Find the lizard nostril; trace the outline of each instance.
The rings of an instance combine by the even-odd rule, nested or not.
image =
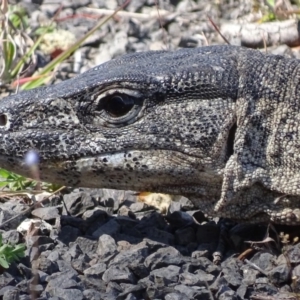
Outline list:
[[[7,123],[7,116],[5,114],[1,114],[3,115],[0,115],[0,126],[5,126]]]

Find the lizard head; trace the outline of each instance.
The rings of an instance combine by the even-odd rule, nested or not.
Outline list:
[[[189,49],[172,52],[162,51],[130,54],[105,63],[69,80],[50,86],[22,92],[8,97],[0,101],[0,166],[18,173],[31,176],[24,162],[24,155],[31,150],[36,150],[40,158],[39,168],[42,180],[72,186],[100,187],[139,190],[153,190],[183,194],[187,194],[194,189],[200,189],[217,181],[220,187],[222,179],[218,175],[224,166],[232,148],[232,141],[227,141],[235,121],[233,96],[237,89],[238,81],[236,71],[231,65],[234,58],[229,55],[221,59],[210,46],[199,50]]]

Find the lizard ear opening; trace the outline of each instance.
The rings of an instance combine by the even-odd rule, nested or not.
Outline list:
[[[7,122],[7,116],[5,114],[1,114],[3,115],[0,115],[0,126],[6,126]]]
[[[234,144],[235,136],[237,128],[237,123],[235,122],[232,126],[229,131],[227,140],[226,155],[226,161],[228,160],[231,155],[233,155],[234,151]]]

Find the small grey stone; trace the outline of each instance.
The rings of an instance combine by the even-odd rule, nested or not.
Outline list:
[[[223,286],[229,285],[228,284],[228,283],[226,279],[227,278],[221,277],[217,277],[215,281],[209,286],[209,289],[214,293],[215,293]]]
[[[32,236],[27,236],[26,239],[27,247],[31,247],[34,246],[36,247],[47,244],[54,244],[54,242],[50,237],[37,235],[30,235]]]
[[[228,258],[230,259],[227,259],[221,264],[223,273],[224,273],[224,277],[231,286],[238,287],[242,282],[242,275],[240,269],[242,265],[242,262],[237,260],[233,258]]]
[[[4,231],[2,234],[2,243],[5,244],[16,245],[20,243],[21,241],[21,234],[16,230],[11,230],[7,231]]]
[[[283,284],[283,283],[288,281],[290,277],[290,269],[286,263],[278,266],[272,269],[268,272],[268,276],[271,282],[277,285]]]
[[[207,283],[208,285],[212,283],[215,280],[215,276],[211,274],[208,274],[204,271],[200,269],[199,269],[195,271],[195,274],[199,279],[200,284],[203,284]]]
[[[290,263],[295,264],[300,264],[300,243],[297,244],[292,246],[291,246],[286,250],[286,254],[288,257],[290,261]]]
[[[109,235],[105,234],[104,234],[99,237],[98,242],[97,250],[96,252],[99,256],[104,258],[115,254],[117,253],[117,245],[114,239],[114,238]]]
[[[34,263],[35,268],[41,271],[46,273],[47,274],[52,274],[58,271],[59,269],[57,263],[58,262],[54,262],[45,257],[41,255]]]
[[[236,291],[236,293],[240,298],[241,299],[246,299],[247,289],[248,291],[248,286],[244,284],[241,285],[241,287],[240,285]]]
[[[19,300],[19,296],[20,292],[19,291],[16,287],[11,287],[10,285],[10,288],[5,290],[5,292],[3,294],[2,299],[5,300]]]
[[[130,295],[129,293],[125,299],[126,300],[137,300],[137,298],[133,295],[135,294],[130,293]]]
[[[110,266],[104,273],[102,278],[104,282],[109,283],[107,282],[113,281],[119,283],[135,283],[136,281],[135,277],[134,276],[130,270],[126,267],[116,266],[118,265],[112,265],[114,266]]]
[[[49,291],[50,295],[56,297],[58,297],[64,299],[81,300],[83,299],[83,292],[78,289],[70,289],[72,288],[66,289],[65,289],[57,287]]]
[[[243,283],[247,285],[251,285],[255,284],[256,281],[259,276],[261,276],[261,273],[258,271],[248,267],[243,269]]]
[[[170,266],[164,268],[156,269],[150,272],[150,279],[158,286],[167,286],[171,283],[177,283],[179,278],[180,271],[180,267],[172,265],[168,265]]]
[[[142,202],[135,202],[137,203],[132,203],[129,207],[132,212],[137,213],[135,212],[140,212],[145,211],[151,209],[148,205]]]
[[[226,286],[222,286],[219,290],[216,295],[217,299],[224,300],[239,300],[237,295],[236,294],[233,290]]]
[[[174,289],[178,291],[182,294],[186,295],[189,299],[194,299],[194,297],[197,292],[198,291],[193,288],[182,284],[178,284],[180,285],[176,285]]]
[[[162,248],[158,250],[154,253],[148,256],[145,260],[145,266],[151,269],[152,270],[159,268],[165,267],[169,265],[175,265],[180,266],[185,263],[185,262],[180,252],[173,247],[165,247],[167,248]]]
[[[266,272],[270,271],[274,266],[276,260],[275,256],[270,253],[266,252],[264,253],[258,252],[254,254],[254,256],[249,260],[253,263]]]
[[[30,213],[34,216],[41,219],[46,221],[48,220],[52,220],[57,218],[60,216],[57,208],[55,207],[42,207],[35,209]]]
[[[73,258],[77,258],[81,255],[83,254],[83,253],[79,245],[75,243],[71,245],[69,249],[65,252],[65,255],[69,255]]]
[[[83,291],[83,295],[85,299],[102,300],[103,298],[102,299],[102,294],[99,292],[93,289],[86,289]]]
[[[74,245],[72,244],[77,244],[80,248],[83,254],[84,253],[85,253],[91,257],[92,257],[94,253],[96,253],[98,245],[98,242],[95,240],[90,239],[92,238],[78,237],[74,243],[70,243],[70,246]]]
[[[88,263],[88,261],[90,261],[89,257],[85,254],[83,256],[89,259],[84,259],[81,257],[74,259],[72,259],[71,264],[74,270],[81,274],[82,273],[91,266]]]
[[[121,216],[127,216],[133,218],[131,219],[135,219],[136,218],[134,213],[126,206],[121,206],[121,207],[118,211],[118,215]]]
[[[149,255],[149,251],[148,247],[145,242],[142,242],[138,244],[133,246],[128,250],[123,251],[120,253],[115,257],[114,257],[110,263],[110,265],[119,265],[124,264],[129,265],[136,264],[142,262],[144,262],[145,258]]]
[[[47,280],[48,284],[46,288],[46,292],[47,291],[51,290],[57,287],[63,288],[67,288],[78,287],[78,285],[76,281],[77,276],[76,272],[68,271],[62,271],[59,273],[53,274],[48,276]]]
[[[166,295],[164,299],[167,300],[188,300],[191,299],[184,294],[177,292],[179,293],[173,293],[175,292],[167,294]]]
[[[84,271],[84,275],[85,275],[89,278],[93,277],[93,278],[97,279],[101,279],[103,275],[107,268],[105,263],[98,263],[92,266],[93,267],[88,268]]]

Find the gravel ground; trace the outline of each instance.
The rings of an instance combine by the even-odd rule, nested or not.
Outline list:
[[[177,197],[166,211],[165,207],[171,199],[164,195],[152,194],[153,200],[130,191],[76,189],[53,197],[45,206],[28,211],[28,204],[19,197],[1,202],[0,213],[0,224],[15,216],[16,218],[1,227],[4,242],[14,244],[25,242],[27,246],[26,256],[16,263],[12,263],[9,269],[0,269],[0,299],[67,299],[124,299],[128,300],[141,299],[260,299],[264,300],[283,299],[298,299],[300,291],[300,245],[297,241],[298,228],[282,228],[263,225],[237,225],[225,220],[209,220],[184,197]],[[208,14],[221,29],[233,25],[242,26],[262,18],[267,8],[261,5],[258,10],[256,1],[229,1],[156,0],[161,10],[159,18],[154,0],[132,0],[123,12],[101,28],[71,57],[59,67],[52,81],[57,82],[71,77],[96,65],[128,52],[202,46],[208,44],[225,43],[208,20]],[[59,31],[58,37],[48,37],[37,54],[37,68],[49,60],[57,44],[61,47],[76,38],[80,37],[96,24],[96,18],[109,13],[122,1],[82,0],[46,0],[42,1],[20,1],[30,14],[30,23],[33,28],[48,24],[57,11],[62,8],[56,20]],[[263,41],[269,46],[268,51],[299,58],[298,40],[279,45],[270,37]],[[242,35],[228,31],[226,37],[231,44],[242,45],[251,43]],[[223,253],[222,263],[213,263],[216,247]],[[287,20],[287,26],[292,26],[296,21]],[[43,2],[39,6],[31,2]],[[261,40],[257,39],[257,46],[261,45]],[[221,235],[223,243],[218,243]]]

